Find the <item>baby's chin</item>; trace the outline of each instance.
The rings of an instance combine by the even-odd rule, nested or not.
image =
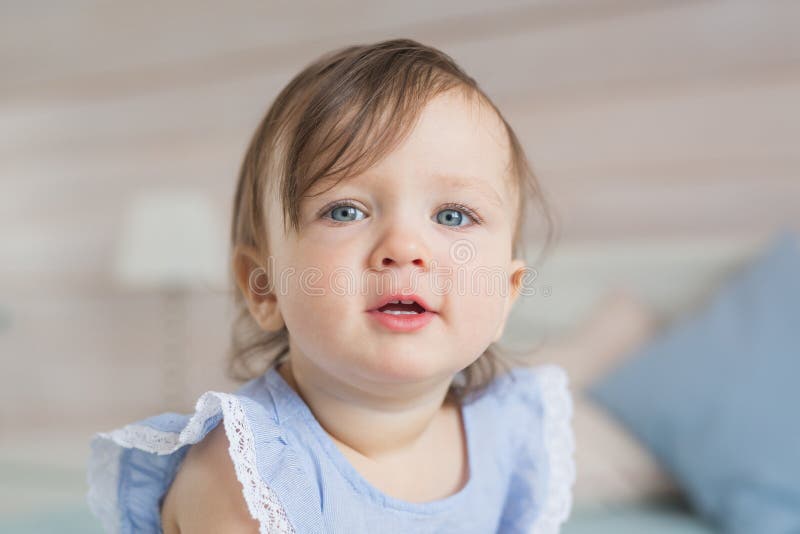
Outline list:
[[[388,387],[413,387],[425,384],[438,384],[445,380],[451,379],[464,366],[459,363],[454,355],[425,349],[409,350],[399,345],[395,347],[388,347],[370,354],[360,354],[357,361],[352,362],[354,371],[353,376],[373,384]]]

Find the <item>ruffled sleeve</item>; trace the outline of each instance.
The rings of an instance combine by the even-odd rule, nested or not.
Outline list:
[[[511,382],[507,386],[509,392],[506,402],[512,405],[508,410],[513,426],[511,432],[517,443],[517,456],[513,468],[502,519],[501,532],[535,534],[554,534],[559,532],[562,524],[568,518],[572,504],[572,488],[575,478],[575,465],[574,461],[575,443],[571,420],[573,408],[566,373],[559,367],[552,364],[534,367],[513,369]]]
[[[230,444],[229,451],[250,515],[260,523],[260,534],[286,534],[294,532],[285,512],[275,494],[258,474],[254,433],[244,412],[260,408],[248,398],[217,392],[206,392],[198,399],[194,414],[163,413],[106,433],[98,433],[92,438],[88,467],[88,505],[109,533],[162,532],[160,516],[161,503],[190,445],[200,441],[222,420]],[[270,440],[259,428],[259,439]]]

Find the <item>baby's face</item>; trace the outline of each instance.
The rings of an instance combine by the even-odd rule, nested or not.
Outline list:
[[[278,306],[289,331],[291,357],[301,357],[339,378],[371,385],[446,379],[473,362],[501,334],[515,294],[510,277],[525,264],[512,258],[512,235],[517,202],[515,189],[507,170],[510,154],[502,122],[487,106],[480,107],[456,93],[444,93],[427,104],[414,130],[396,150],[363,174],[341,181],[338,185],[316,184],[311,192],[328,191],[302,201],[300,231],[284,237],[276,200],[268,205],[271,251],[274,260]],[[374,309],[381,299],[399,292],[418,295],[428,304],[430,319],[424,326],[402,331],[388,327]]]

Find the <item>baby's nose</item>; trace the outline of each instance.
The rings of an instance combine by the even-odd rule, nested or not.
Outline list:
[[[412,265],[427,269],[430,262],[430,253],[426,245],[418,234],[400,229],[386,233],[375,248],[370,259],[370,266],[376,269],[391,267],[402,267],[406,265]]]

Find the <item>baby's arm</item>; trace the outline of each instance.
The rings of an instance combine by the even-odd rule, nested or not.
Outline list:
[[[224,426],[221,421],[203,440],[191,447],[181,465],[172,484],[165,497],[162,512],[162,526],[164,534],[207,534],[223,532],[234,534],[259,534],[259,524],[249,513],[242,492],[242,485],[237,479],[232,461],[228,452],[229,442],[224,430]]]

